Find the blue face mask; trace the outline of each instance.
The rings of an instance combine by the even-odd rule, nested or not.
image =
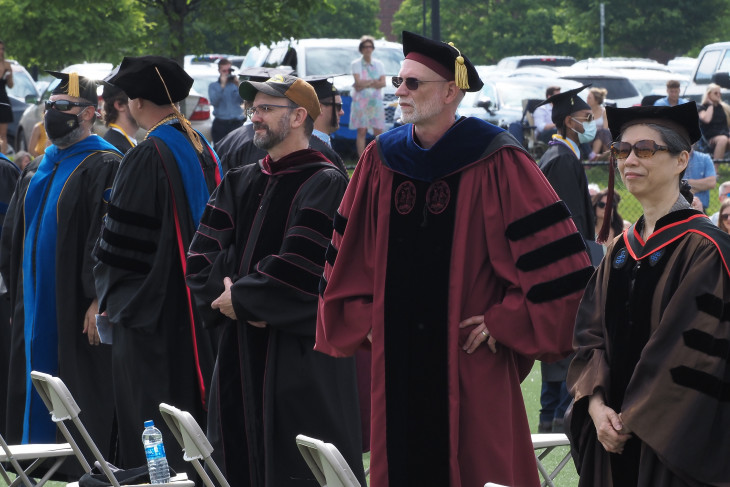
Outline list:
[[[588,143],[592,142],[595,138],[597,131],[596,122],[593,120],[580,123],[582,124],[584,130],[583,134],[571,128],[573,130],[578,134],[579,144]],[[573,118],[577,123],[579,121]]]

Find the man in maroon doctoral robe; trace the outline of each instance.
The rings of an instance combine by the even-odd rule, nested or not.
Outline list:
[[[334,221],[335,228],[321,285],[315,349],[334,356],[350,356],[361,346],[372,346],[371,485],[376,487],[410,485],[475,486],[490,482],[531,487],[539,483],[520,385],[536,359],[556,360],[570,353],[574,315],[586,282],[592,273],[585,246],[566,209],[529,155],[503,130],[475,118],[455,118],[456,108],[466,91],[478,91],[483,85],[471,63],[455,47],[403,32],[405,60],[398,77],[393,80],[406,125],[383,134],[367,148],[359,162]]]

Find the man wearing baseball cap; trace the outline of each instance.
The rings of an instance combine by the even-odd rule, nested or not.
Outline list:
[[[364,151],[333,223],[335,229],[322,279],[315,349],[336,357],[352,356],[361,346],[372,346],[371,485],[394,487],[404,485],[475,486],[490,482],[506,485],[539,485],[539,481],[520,386],[534,359],[557,360],[572,351],[572,320],[592,270],[583,243],[569,215],[532,159],[506,131],[475,118],[455,118],[456,109],[466,91],[479,91],[483,85],[472,63],[455,46],[403,32],[405,62],[393,81],[406,124],[381,135]]]
[[[221,178],[215,155],[205,139],[191,127],[176,105],[188,95],[193,81],[174,60],[158,56],[124,57],[120,65],[105,81],[123,90],[128,96],[130,114],[147,133],[144,140],[127,152],[112,189],[108,213],[94,253],[99,263],[93,268],[100,310],[107,315],[113,331],[112,360],[119,435],[120,467],[129,468],[145,463],[145,454],[139,443],[139,430],[145,420],[152,419],[167,439],[172,437],[159,412],[159,403],[166,402],[189,412],[200,422],[204,422],[214,358],[214,348],[185,286],[184,275],[187,251],[211,193]],[[167,441],[168,461],[175,470],[193,472],[174,441]]]
[[[313,350],[316,319],[318,286],[333,225],[332,220],[347,184],[347,177],[321,153],[308,147],[315,120],[320,115],[320,103],[312,86],[300,78],[278,74],[264,82],[246,81],[239,86],[242,99],[251,104],[247,111],[254,128],[254,144],[268,154],[257,163],[231,168],[211,198],[188,254],[187,281],[207,325],[222,328],[211,394],[207,434],[227,478],[250,479],[250,486],[300,486],[304,480],[316,484],[294,441],[297,434],[303,434],[336,444],[361,483],[365,485],[361,452],[361,439],[354,359],[337,360]]]

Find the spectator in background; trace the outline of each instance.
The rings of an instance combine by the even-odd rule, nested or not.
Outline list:
[[[36,157],[44,153],[45,149],[50,145],[50,141],[48,140],[44,125],[44,121],[42,120],[34,125],[29,141],[28,146],[29,151],[32,156]]]
[[[212,137],[214,145],[229,133],[242,125],[245,120],[245,115],[241,106],[242,102],[238,92],[239,81],[236,76],[232,74],[233,68],[231,61],[226,58],[221,58],[218,62],[219,79],[209,85],[208,92],[210,102],[214,109],[214,119],[212,125]]]
[[[683,98],[679,98],[680,89],[680,85],[679,81],[675,80],[668,80],[666,84],[667,97],[660,98],[654,102],[654,106],[674,106],[678,104],[683,104],[688,102],[688,100]]]
[[[709,154],[703,153],[696,150],[692,147],[688,164],[684,177],[690,185],[693,193],[698,197],[702,204],[703,211],[709,206],[710,202],[709,191],[715,187],[717,178],[713,162]]]
[[[607,89],[598,87],[591,87],[587,93],[586,101],[591,108],[595,122],[597,131],[595,138],[591,143],[591,153],[588,158],[592,160],[598,159],[603,160],[608,158],[611,141],[611,134],[605,116],[605,109],[604,104],[605,98],[608,93]]]
[[[624,220],[618,212],[618,205],[621,199],[619,194],[615,193],[613,197],[613,210],[611,214],[610,230],[604,246],[604,253],[607,246],[615,237],[623,232],[624,228]],[[606,210],[608,189],[599,192],[592,197],[592,201],[595,218],[595,234],[598,235],[602,227]]]
[[[550,141],[553,134],[557,133],[556,127],[552,120],[552,103],[542,104],[535,109],[533,116],[536,128],[536,133],[538,140],[547,143]],[[559,94],[561,90],[561,86],[551,86],[546,89],[546,99],[556,94]]]
[[[723,160],[727,149],[728,139],[728,117],[727,115],[730,111],[730,106],[723,102],[721,96],[721,87],[714,83],[710,83],[707,88],[705,93],[702,98],[702,104],[698,107],[699,113],[699,117],[702,134],[713,150],[713,160]]]
[[[357,130],[356,144],[358,156],[362,155],[365,145],[368,128],[372,129],[373,135],[376,136],[382,133],[385,127],[385,115],[384,111],[382,89],[385,85],[385,69],[382,62],[372,58],[374,48],[374,37],[365,35],[361,37],[358,49],[362,56],[351,63],[351,71],[355,80],[353,87],[349,127]]]
[[[730,199],[726,199],[721,205],[719,212],[719,216],[717,226],[726,233],[730,233]]]
[[[131,114],[129,107],[129,100],[126,94],[121,89],[105,83],[103,90],[102,97],[104,101],[103,114],[104,122],[108,129],[103,138],[113,145],[124,154],[138,144],[135,135],[139,127]]]
[[[730,181],[724,181],[720,186],[718,190],[719,195],[718,198],[721,204],[725,202],[730,196]],[[711,219],[714,224],[718,225],[719,210],[711,216]]]
[[[15,153],[14,163],[21,171],[31,162],[33,158],[29,152],[23,151],[19,151]]]

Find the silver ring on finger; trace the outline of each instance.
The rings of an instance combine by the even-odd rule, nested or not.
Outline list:
[[[486,339],[489,336],[486,331],[487,330],[482,330],[481,333]]]

